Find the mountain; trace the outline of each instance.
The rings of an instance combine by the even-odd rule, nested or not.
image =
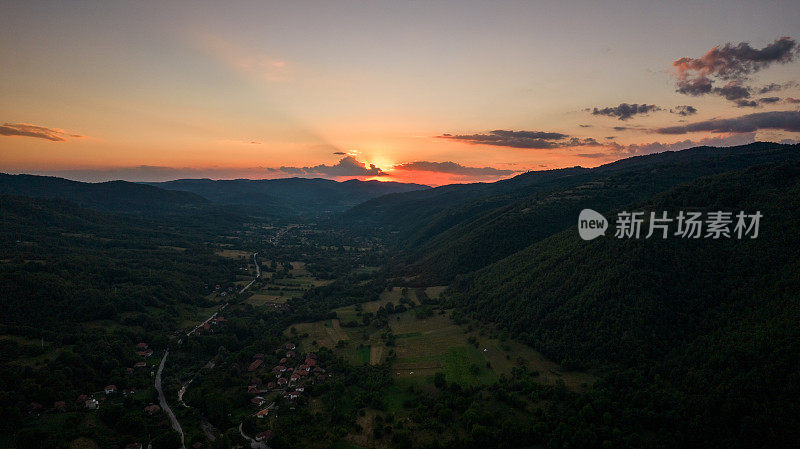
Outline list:
[[[684,239],[674,236],[664,239],[617,239],[611,233],[588,242],[581,240],[574,226],[520,249],[512,255],[459,279],[453,286],[448,305],[473,318],[492,323],[509,335],[514,335],[567,366],[588,367],[606,373],[574,412],[583,423],[577,432],[614,440],[611,446],[670,447],[793,447],[800,436],[800,406],[793,398],[800,397],[800,337],[798,292],[800,288],[800,207],[800,162],[762,165],[697,180],[616,210],[667,211],[673,218],[679,210],[708,212],[720,210],[763,214],[757,239]]]
[[[580,168],[528,173],[494,185],[469,185],[444,191],[436,196],[421,199],[416,192],[381,197],[353,208],[345,214],[345,219],[359,223],[376,223],[398,231],[401,246],[404,250],[398,264],[406,274],[418,274],[422,282],[447,283],[457,275],[476,270],[516,252],[532,243],[547,237],[574,224],[581,209],[590,208],[602,212],[645,199],[683,183],[690,182],[700,177],[771,162],[800,161],[800,145],[785,145],[769,143],[755,143],[749,145],[725,148],[703,147],[629,158],[591,169]]]
[[[260,180],[237,179],[233,180],[186,179],[146,184],[173,191],[192,192],[218,204],[244,206],[261,211],[268,211],[278,215],[310,214],[340,212],[357,204],[379,196],[401,192],[410,192],[428,189],[426,185],[391,182],[350,180],[342,182],[317,178],[313,179],[301,178],[286,178],[282,179]]]
[[[210,204],[208,200],[196,194],[162,189],[156,187],[123,181],[114,181],[98,183],[89,183],[74,181],[56,177],[29,175],[12,175],[0,173],[0,194],[67,200],[88,208],[109,212],[156,214],[171,214],[202,209]]]

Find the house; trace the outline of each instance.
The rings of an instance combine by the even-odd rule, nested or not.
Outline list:
[[[286,367],[282,365],[279,365],[275,367],[274,366],[273,371],[281,373],[285,372],[287,369]]]
[[[136,345],[136,349],[139,351],[144,351],[148,349],[148,344],[144,342],[141,342]]]
[[[253,397],[250,402],[254,405],[259,406],[263,405],[266,401],[263,397],[259,396],[255,396],[257,397]]]
[[[268,407],[259,411],[255,414],[256,417],[260,419],[265,417],[268,415],[269,411]]]
[[[248,393],[256,393],[258,390],[257,385],[249,385],[247,389]]]
[[[285,348],[288,350],[295,350],[296,347],[294,343],[286,343]]]
[[[227,322],[227,319],[223,316],[217,316],[215,319],[216,322],[218,323],[222,323]]]
[[[95,410],[99,408],[99,403],[96,399],[92,398],[87,400],[86,400],[84,404],[87,409],[91,410]]]
[[[144,410],[149,416],[151,416],[159,412],[161,409],[159,405],[152,404],[145,407]]]
[[[295,352],[290,350],[286,352],[286,357],[289,358],[293,358],[295,356]]]
[[[145,357],[149,357],[153,354],[153,350],[151,349],[148,349],[144,350],[136,351],[136,355],[138,356]]]
[[[258,354],[254,354],[253,358],[256,359],[263,360],[265,357],[266,356],[262,353],[256,353]]]
[[[272,438],[274,434],[272,430],[268,430],[257,434],[256,433],[255,440],[259,442],[263,441],[267,441]]]
[[[260,367],[263,363],[263,360],[258,359],[254,361],[248,366],[248,371],[250,372],[254,371]]]
[[[310,367],[312,367],[316,366],[316,362],[317,363],[315,359],[309,359],[307,358],[304,363],[306,365]]]
[[[278,386],[285,386],[288,384],[288,380],[285,378],[279,378],[277,381]]]
[[[298,385],[295,389],[296,392],[304,392],[304,386],[302,385]]]
[[[144,362],[136,362],[134,365],[134,367],[135,369],[142,368],[146,367],[146,363]]]
[[[78,396],[75,402],[78,404],[83,405],[89,398],[87,395],[83,394],[82,394]]]
[[[281,358],[279,362],[280,364],[284,364],[288,362],[287,361],[288,359],[284,357],[285,358]]]
[[[112,394],[117,392],[117,388],[116,385],[107,385],[104,389],[105,394],[107,395]]]

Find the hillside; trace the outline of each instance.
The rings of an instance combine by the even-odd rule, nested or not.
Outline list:
[[[484,191],[489,193],[447,206],[438,197],[413,207],[426,215],[409,230],[400,230],[401,243],[407,254],[399,263],[405,273],[419,274],[423,282],[444,283],[458,275],[481,268],[574,224],[580,210],[588,207],[602,212],[632,202],[641,201],[655,194],[701,177],[770,162],[800,161],[800,146],[763,143],[756,143],[739,147],[721,148],[705,147],[629,158],[592,169],[567,169],[556,176],[554,172],[532,172],[524,175],[527,182],[513,177],[514,187],[500,186]],[[360,205],[348,213],[359,213],[362,219],[369,220],[364,207],[388,201],[388,196]],[[411,219],[397,220],[397,227],[415,222]],[[381,208],[372,217],[382,217],[385,211]],[[409,194],[395,195],[392,201]],[[497,194],[499,189],[506,189],[502,194]]]
[[[340,212],[357,204],[379,196],[401,192],[410,192],[428,189],[425,185],[390,182],[350,180],[341,182],[324,179],[287,178],[283,179],[261,180],[240,179],[236,180],[186,179],[147,184],[172,191],[192,192],[218,204],[245,206],[260,211],[267,211],[280,215]]]
[[[638,435],[647,447],[669,441],[677,447],[728,447],[732,446],[789,447],[796,441],[800,410],[793,398],[799,396],[800,329],[797,325],[800,256],[795,249],[800,248],[800,211],[795,200],[800,196],[800,163],[756,167],[699,180],[624,209],[668,212],[674,217],[678,210],[763,212],[758,239],[685,240],[675,236],[665,240],[634,240],[613,238],[613,232],[590,242],[581,241],[575,227],[551,236],[458,281],[451,293],[451,304],[482,321],[492,322],[558,361],[570,365],[612,370],[596,392],[594,417],[607,413],[621,435]],[[605,418],[600,422],[585,419],[584,425],[600,436]],[[649,410],[650,417],[641,421],[642,410]]]
[[[62,199],[93,209],[110,212],[156,214],[172,214],[182,212],[199,210],[209,205],[209,200],[193,193],[172,191],[125,181],[114,181],[98,183],[86,183],[48,176],[0,174],[0,194],[9,195],[18,195],[41,198]]]

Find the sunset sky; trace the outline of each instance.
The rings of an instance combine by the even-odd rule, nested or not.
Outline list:
[[[702,6],[689,2],[551,2],[395,1],[187,2],[1,2],[0,15],[0,172],[52,174],[80,180],[163,180],[179,178],[269,178],[293,176],[392,180],[437,185],[454,182],[491,181],[525,171],[578,165],[593,166],[633,155],[706,144],[729,145],[761,140],[790,141],[800,138],[800,1],[722,1]]]

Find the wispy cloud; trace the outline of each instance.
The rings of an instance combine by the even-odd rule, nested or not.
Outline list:
[[[446,133],[436,137],[438,138],[452,140],[468,143],[526,149],[548,149],[568,147],[600,145],[595,139],[591,138],[583,139],[556,132],[532,131],[494,130],[487,133],[480,133],[464,135],[455,135]]]
[[[421,171],[451,174],[475,177],[500,177],[510,175],[519,171],[489,167],[475,167],[465,166],[451,161],[443,162],[417,161],[396,165],[392,168],[398,170]]]
[[[267,54],[262,51],[244,48],[215,35],[206,34],[201,36],[201,43],[204,49],[231,67],[240,72],[256,78],[270,82],[279,82],[288,80],[290,76],[290,64],[284,60]]]
[[[55,142],[62,142],[70,138],[83,138],[84,136],[77,134],[70,133],[62,129],[45,127],[36,125],[20,123],[16,124],[12,123],[5,123],[0,128],[0,135],[5,136],[14,136],[29,137],[43,139]]]
[[[767,112],[755,113],[733,118],[707,120],[683,125],[658,128],[653,131],[661,134],[685,134],[691,132],[736,133],[747,133],[767,129],[794,132],[800,132],[800,111],[773,111]]]

